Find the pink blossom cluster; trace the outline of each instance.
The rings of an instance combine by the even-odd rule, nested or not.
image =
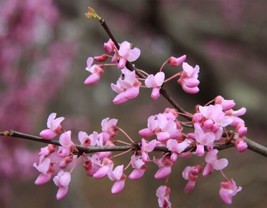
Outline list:
[[[98,83],[104,74],[104,67],[113,66],[120,70],[121,75],[115,84],[112,83],[111,86],[112,90],[116,92],[117,94],[113,100],[113,104],[120,104],[137,97],[139,93],[141,87],[152,88],[151,98],[155,100],[160,97],[160,90],[164,83],[171,80],[178,76],[177,82],[181,85],[183,90],[188,93],[194,94],[199,91],[198,85],[199,85],[198,75],[199,71],[199,66],[192,67],[187,63],[185,62],[186,56],[184,55],[177,58],[171,57],[164,63],[156,74],[147,74],[144,70],[140,70],[139,69],[140,73],[144,73],[146,77],[145,79],[137,76],[136,71],[130,71],[126,66],[128,61],[130,63],[136,61],[139,57],[141,53],[140,49],[136,48],[132,48],[132,45],[127,41],[123,41],[120,45],[118,50],[112,40],[108,40],[104,45],[106,53],[98,56],[88,58],[86,70],[90,72],[90,74],[84,82],[85,85],[90,86]],[[175,74],[169,78],[165,78],[165,74],[162,70],[167,63],[172,67],[177,67],[182,65],[182,71]],[[111,62],[107,63],[108,59]],[[98,63],[92,64],[95,62],[100,62]]]
[[[247,147],[243,139],[247,129],[246,128],[243,120],[239,117],[245,113],[245,109],[233,110],[235,103],[231,100],[226,100],[220,96],[211,101],[215,104],[209,104],[205,106],[197,106],[196,111],[192,116],[191,122],[193,127],[192,132],[184,133],[184,121],[180,121],[180,116],[176,109],[166,107],[165,112],[149,116],[147,123],[147,127],[139,130],[140,140],[132,143],[133,152],[129,164],[132,170],[127,175],[126,171],[129,167],[124,168],[123,164],[115,166],[111,151],[102,151],[91,154],[79,151],[72,139],[71,131],[65,131],[61,124],[65,117],[56,118],[56,113],[51,113],[48,118],[47,123],[47,128],[40,132],[41,139],[52,140],[58,136],[60,147],[50,144],[40,150],[38,163],[34,163],[34,166],[40,173],[35,182],[38,185],[46,183],[54,176],[53,180],[55,184],[59,188],[56,197],[57,199],[61,199],[67,194],[69,184],[71,180],[71,173],[75,168],[76,160],[81,160],[84,168],[88,176],[97,179],[108,177],[114,183],[110,191],[114,194],[118,193],[124,189],[125,185],[126,179],[137,180],[143,177],[148,166],[147,163],[153,163],[157,165],[158,169],[154,175],[155,179],[166,179],[170,176],[173,167],[177,160],[193,156],[204,157],[204,162],[193,166],[187,166],[182,173],[182,177],[188,181],[185,187],[185,192],[189,192],[193,190],[197,183],[199,175],[206,176],[218,171],[223,175],[224,179],[220,187],[219,194],[222,200],[228,204],[232,204],[232,199],[242,188],[235,183],[233,179],[229,179],[223,174],[223,170],[228,164],[228,160],[224,158],[218,158],[218,151],[216,145],[223,142],[231,142],[233,136],[238,143],[234,142],[238,151],[244,151]],[[117,125],[118,119],[104,118],[101,123],[102,131],[99,133],[95,131],[91,134],[81,131],[77,135],[81,147],[115,147],[117,142],[115,138],[120,129]],[[156,192],[158,199],[159,207],[171,207],[170,196],[170,187],[165,184],[160,186]],[[165,148],[159,157],[151,156],[152,153],[158,148]],[[231,135],[226,129],[228,126],[233,128]]]
[[[228,179],[222,171],[228,164],[228,160],[224,158],[218,158],[218,154],[217,145],[230,143],[234,144],[239,152],[242,152],[248,148],[243,136],[247,133],[247,128],[244,121],[239,117],[246,113],[246,109],[241,107],[238,111],[233,109],[236,105],[233,100],[226,100],[222,96],[218,96],[213,100],[203,106],[197,105],[193,114],[186,112],[179,112],[180,109],[166,108],[164,112],[149,116],[147,123],[147,127],[139,130],[140,140],[135,143],[138,147],[131,157],[130,164],[133,169],[128,178],[135,180],[141,178],[144,174],[147,168],[147,163],[152,162],[158,166],[158,169],[154,176],[157,179],[167,179],[170,175],[174,164],[181,158],[187,158],[193,156],[204,157],[204,163],[185,167],[182,175],[184,179],[188,181],[184,192],[190,192],[196,185],[199,175],[206,176],[218,171],[223,175],[224,180],[221,184],[219,194],[222,200],[229,205],[232,201],[232,197],[236,195],[242,188],[237,186],[233,179]],[[192,67],[186,61],[186,55],[178,57],[171,57],[164,62],[156,74],[147,74],[146,71],[136,68],[131,62],[136,61],[140,55],[140,50],[137,48],[133,48],[129,42],[125,41],[120,44],[118,49],[111,39],[103,45],[107,54],[88,58],[86,70],[92,73],[85,81],[86,86],[96,84],[104,73],[104,67],[113,66],[120,70],[121,75],[115,84],[111,84],[111,87],[117,94],[113,100],[113,104],[120,104],[137,97],[141,88],[152,88],[151,98],[155,100],[160,97],[162,86],[169,81],[176,78],[178,83],[186,93],[192,94],[199,93],[198,82],[199,66]],[[159,207],[171,207],[170,196],[170,188],[165,185],[161,185],[158,189],[156,194],[158,198]],[[182,66],[182,71],[178,72],[167,79],[162,69],[168,65],[171,67],[177,67]],[[166,149],[160,157],[151,156],[152,152],[161,147]],[[184,133],[184,128],[191,125],[191,131]],[[105,159],[105,163],[112,167],[114,164],[109,160]],[[184,115],[189,121],[185,122],[179,118]],[[126,68],[130,64],[135,68]],[[101,165],[103,160],[101,157],[100,161]],[[106,166],[105,170],[111,169]],[[93,65],[93,62],[100,62]],[[111,62],[107,63],[110,58]],[[122,172],[119,176],[123,176]]]

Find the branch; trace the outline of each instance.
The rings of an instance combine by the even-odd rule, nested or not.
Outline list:
[[[137,142],[131,145],[117,146],[96,146],[84,147],[80,145],[75,145],[77,152],[74,152],[75,154],[80,155],[84,153],[88,153],[105,152],[109,151],[112,152],[119,152],[131,150],[134,151],[140,150],[140,146]],[[6,131],[0,132],[0,136],[5,136],[19,138],[33,141],[42,143],[51,144],[58,146],[61,146],[58,140],[47,140],[40,138],[42,137],[27,134],[12,130],[8,130]],[[264,156],[267,157],[267,147],[264,146],[249,139],[249,138],[245,137],[244,139],[247,143],[248,145],[248,149]],[[218,144],[214,146],[215,149],[222,150],[227,149],[235,146],[230,142],[228,142],[224,144]],[[169,151],[166,147],[162,146],[158,146],[153,150],[156,152],[169,152]],[[195,147],[192,146],[185,149],[184,152],[190,152],[195,150]]]

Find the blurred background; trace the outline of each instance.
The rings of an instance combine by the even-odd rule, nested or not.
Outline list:
[[[116,70],[107,69],[99,85],[88,87],[82,83],[89,74],[85,69],[87,57],[103,54],[103,43],[109,39],[97,21],[87,20],[84,15],[88,6],[94,7],[105,20],[119,42],[127,40],[143,51],[135,66],[156,74],[163,62],[171,56],[187,55],[190,65],[200,65],[200,93],[196,95],[186,95],[175,82],[167,86],[177,101],[187,110],[193,112],[195,104],[204,104],[218,95],[235,100],[238,107],[246,107],[248,111],[244,118],[249,128],[248,137],[267,146],[266,136],[267,132],[266,88],[267,68],[267,2],[263,0],[139,0],[132,1],[114,0],[53,0],[0,0],[0,130],[12,129],[38,135],[40,131],[46,127],[47,116],[52,112],[57,112],[59,116],[67,117],[63,124],[66,129],[71,129],[75,132],[82,130],[89,133],[94,130],[99,131],[101,120],[106,117],[114,117],[119,119],[119,124],[130,136],[138,141],[138,129],[146,127],[146,120],[149,115],[164,111],[170,105],[162,98],[151,103],[150,91],[143,90],[139,98],[118,106],[112,104],[114,93],[110,88],[110,82],[116,82],[119,75]],[[33,184],[38,173],[32,166],[33,162],[38,160],[37,153],[42,145],[11,138],[0,138],[0,207],[55,207],[59,208],[82,207],[94,208],[99,207],[157,207],[156,188],[165,182],[153,179],[156,167],[151,163],[144,177],[138,181],[127,180],[125,190],[114,197],[110,192],[112,184],[108,179],[96,180],[87,177],[84,170],[80,167],[73,173],[68,195],[61,202],[55,199],[57,188],[52,182],[40,187]],[[250,151],[240,154],[234,148],[221,151],[219,156],[229,159],[229,164],[224,173],[244,188],[234,199],[231,207],[266,207],[267,201],[267,167],[266,158]],[[205,178],[201,177],[192,193],[186,194],[183,190],[186,183],[180,174],[186,165],[195,165],[202,161],[197,158],[191,158],[176,164],[168,183],[171,188],[171,199],[173,207],[228,207],[218,198],[219,185],[222,179],[221,175],[216,173]],[[117,159],[118,164],[128,164],[129,154]],[[165,73],[174,74],[170,70]]]

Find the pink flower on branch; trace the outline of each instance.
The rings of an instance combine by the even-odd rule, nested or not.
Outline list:
[[[144,161],[143,161],[141,156],[139,155],[135,155],[135,154],[131,156],[131,165],[133,169],[134,167],[134,169],[129,176],[129,179],[136,180],[140,178],[144,175],[145,171],[147,168],[147,167]]]
[[[53,139],[61,133],[62,133],[63,129],[62,128],[61,123],[64,119],[64,117],[62,117],[56,118],[56,113],[51,113],[48,118],[47,121],[47,125],[48,129],[46,129],[40,132],[40,136],[44,139],[49,140]]]
[[[218,159],[217,154],[218,154],[218,150],[217,149],[213,149],[208,152],[205,158],[206,163],[207,163],[203,171],[203,176],[209,175],[209,174],[213,173],[214,169],[217,170],[221,170],[225,168],[228,164],[228,160],[224,158],[222,159]]]
[[[242,190],[242,188],[241,186],[237,186],[234,180],[232,179],[230,180],[226,180],[222,182],[221,182],[219,194],[221,199],[227,204],[231,204],[233,196],[235,196],[238,192]]]
[[[187,166],[182,173],[183,178],[188,181],[188,182],[185,187],[185,192],[189,192],[192,191],[196,184],[196,182],[198,178],[198,176],[202,170],[202,169],[201,165],[197,165],[195,166]]]
[[[56,199],[59,200],[63,198],[67,193],[68,191],[68,187],[71,180],[71,176],[69,172],[66,172],[62,170],[60,170],[57,175],[53,178],[53,180],[55,184],[59,188],[57,193],[56,195]]]
[[[34,163],[33,166],[34,167],[40,172],[40,174],[35,181],[35,184],[38,185],[42,185],[48,182],[51,178],[53,173],[54,173],[54,169],[50,159],[48,158],[46,158],[40,157],[39,164]]]
[[[151,98],[155,100],[159,98],[160,94],[160,89],[164,82],[165,76],[166,75],[162,72],[159,72],[155,75],[148,75],[148,76],[145,80],[145,86],[149,88],[154,88],[152,89]]]
[[[99,65],[96,64],[92,65],[92,64],[94,60],[92,57],[89,57],[87,60],[87,65],[86,70],[90,72],[91,73],[88,77],[84,82],[84,84],[88,86],[93,85],[99,82],[99,81],[101,77],[104,73],[104,72],[103,68]]]
[[[112,82],[111,86],[112,90],[119,94],[113,99],[113,103],[116,104],[120,104],[129,100],[137,97],[139,93],[139,89],[141,85],[140,80],[139,82],[136,76],[135,71],[131,71],[125,68],[123,69],[122,70],[122,76],[118,79],[116,84],[113,84]]]
[[[159,187],[158,188],[156,192],[156,195],[158,199],[158,204],[160,208],[171,208],[170,196],[170,192],[171,192],[170,188],[164,185],[163,185]]]
[[[179,79],[178,78],[178,82],[182,87],[184,91],[190,94],[195,94],[199,92],[199,88],[198,87],[199,83],[200,83],[198,79],[199,67],[197,64],[194,68],[187,63],[185,62],[182,64],[183,70]]]
[[[168,59],[168,63],[171,64],[169,65],[174,67],[182,65],[183,63],[186,59],[186,55],[183,55],[177,58],[172,56]]]
[[[125,41],[120,44],[120,49],[118,50],[119,60],[118,67],[119,69],[123,69],[125,66],[127,61],[131,62],[136,61],[139,57],[141,53],[140,49],[135,47],[136,48],[131,49],[131,44],[127,41]]]
[[[109,173],[108,171],[108,176],[110,180],[115,181],[112,187],[111,192],[114,194],[116,194],[120,192],[124,189],[125,183],[125,181],[127,177],[124,173],[123,175],[123,165],[121,165],[117,166],[114,170],[110,169]]]

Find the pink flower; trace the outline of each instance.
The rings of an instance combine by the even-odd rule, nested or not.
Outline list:
[[[125,41],[120,44],[120,48],[118,52],[118,54],[120,57],[118,65],[119,70],[124,68],[127,61],[132,62],[136,60],[137,60],[141,53],[140,49],[136,48],[131,49],[131,44],[129,42]]]
[[[141,144],[141,148],[142,160],[146,162],[150,160],[148,153],[153,151],[156,146],[157,142],[156,140],[151,140],[153,141],[148,142],[144,139],[142,137]]]
[[[157,140],[161,142],[165,142],[169,139],[171,138],[175,139],[181,137],[181,133],[180,126],[177,124],[175,116],[171,113],[159,113],[159,114],[151,116],[148,118],[147,125],[148,127],[139,131],[139,135],[145,138],[147,138],[155,134],[157,136]]]
[[[164,185],[163,185],[159,187],[158,188],[156,192],[156,196],[158,197],[158,204],[160,208],[171,208],[170,195],[170,190],[171,192],[170,188]]]
[[[202,171],[202,167],[199,165],[195,165],[197,166],[187,166],[182,173],[183,178],[186,180],[188,180],[188,182],[185,187],[185,192],[190,192],[195,187],[197,179],[198,179],[198,174]]]
[[[226,180],[222,182],[221,182],[219,194],[221,199],[227,204],[231,204],[232,202],[232,197],[236,195],[238,192],[242,190],[242,187],[236,185],[235,181],[232,179],[230,180]]]
[[[222,159],[218,159],[217,157],[218,151],[217,149],[213,149],[208,152],[205,158],[206,163],[207,163],[203,171],[203,176],[205,176],[212,173],[214,169],[217,170],[221,170],[225,168],[228,164],[228,160],[224,158]]]
[[[114,194],[118,193],[123,190],[124,186],[125,186],[125,182],[126,178],[127,178],[125,174],[123,174],[123,165],[121,165],[117,166],[114,170],[110,169],[109,173],[108,171],[108,176],[110,180],[115,181],[112,187],[111,192]]]
[[[154,176],[156,179],[160,179],[168,177],[170,175],[172,168],[172,167],[174,164],[174,162],[169,158],[171,157],[165,156],[159,159],[153,161],[157,164],[157,165],[159,168],[157,172],[156,172]]]
[[[178,82],[182,87],[184,91],[191,94],[195,94],[199,92],[199,88],[198,87],[199,83],[200,83],[198,79],[199,67],[197,64],[194,68],[187,63],[185,62],[182,64],[183,70],[179,79]]]
[[[130,179],[135,180],[136,180],[142,177],[143,176],[145,171],[147,167],[144,161],[143,161],[141,156],[139,155],[135,155],[135,154],[131,156],[131,165],[134,169],[129,176]]]
[[[235,145],[236,149],[240,152],[242,152],[246,150],[247,150],[248,146],[247,144],[242,138],[238,137],[239,138],[235,139]]]
[[[47,125],[48,129],[46,129],[40,132],[40,135],[43,139],[50,140],[54,139],[57,136],[62,132],[62,127],[60,123],[64,120],[64,117],[62,117],[56,118],[56,113],[51,113],[48,118],[47,121]]]
[[[217,96],[215,99],[215,104],[219,104],[221,105],[223,110],[226,111],[231,109],[236,105],[234,101],[235,100],[226,100],[221,96]]]
[[[108,173],[108,172],[113,166],[113,162],[112,160],[108,158],[104,158],[101,164],[101,166],[93,175],[94,178],[99,179],[105,177]]]
[[[115,45],[111,39],[108,40],[108,41],[104,43],[104,50],[108,53],[110,53],[114,51],[115,47]]]
[[[87,147],[91,145],[91,141],[88,134],[86,132],[80,131],[79,130],[78,136],[79,142],[80,140],[81,145]]]
[[[199,145],[204,145],[210,147],[212,147],[214,143],[215,139],[215,137],[214,133],[210,132],[204,133],[203,129],[201,128],[199,123],[195,123],[194,126],[195,132],[194,130],[194,135],[195,139]]]
[[[123,69],[122,70],[122,74],[123,74],[117,81],[116,85],[112,83],[111,86],[112,90],[119,94],[113,99],[113,103],[115,104],[119,104],[125,102],[138,96],[139,92],[139,89],[141,85],[140,80],[139,82],[136,76],[135,71],[131,71],[125,68]]]
[[[68,191],[68,187],[71,180],[71,176],[69,172],[65,172],[62,170],[60,170],[57,175],[53,178],[53,180],[55,184],[55,185],[59,187],[58,191],[56,195],[56,199],[59,200],[61,199],[66,195]]]
[[[38,166],[35,162],[33,165],[40,173],[40,174],[35,181],[35,184],[38,185],[42,185],[48,182],[51,178],[54,171],[53,166],[52,168],[51,160],[48,158],[43,158],[41,157]]]
[[[75,146],[71,139],[71,131],[67,131],[60,135],[59,142],[61,146],[59,148],[57,154],[58,156],[63,158],[69,156],[74,150]]]
[[[160,89],[163,83],[164,83],[165,75],[163,72],[159,72],[155,75],[147,75],[149,76],[145,79],[145,83],[146,87],[150,88],[154,88],[152,90],[151,98],[155,100],[159,98],[160,94]]]
[[[110,138],[115,136],[117,133],[117,125],[118,119],[110,119],[109,117],[107,118],[106,118],[101,121],[102,133],[105,133],[108,138],[106,139],[110,139]]]
[[[173,56],[168,59],[168,64],[169,62],[170,66],[180,66],[186,59],[186,55],[183,55],[179,57],[178,58],[174,57]]]
[[[101,77],[104,73],[104,72],[103,68],[99,65],[94,64],[93,66],[92,64],[94,59],[91,57],[90,56],[87,60],[87,65],[86,70],[90,72],[91,73],[88,77],[84,82],[84,84],[88,86],[93,85],[99,82],[99,81]]]

